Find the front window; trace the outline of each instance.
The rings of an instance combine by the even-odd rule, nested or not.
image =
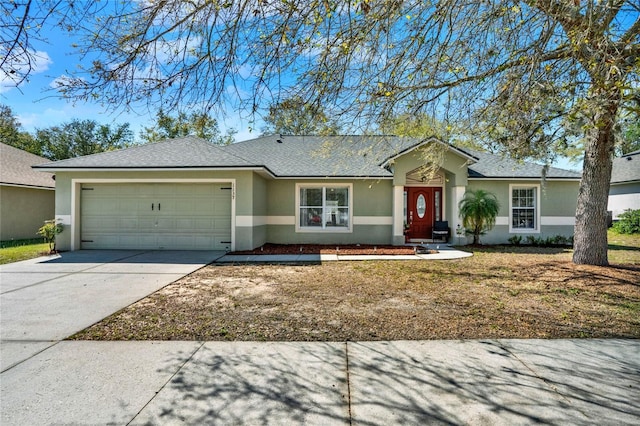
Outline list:
[[[538,201],[537,186],[531,187],[511,187],[511,215],[510,222],[512,231],[534,231],[538,230]]]
[[[299,227],[311,230],[347,230],[350,226],[350,186],[303,186],[299,188]]]

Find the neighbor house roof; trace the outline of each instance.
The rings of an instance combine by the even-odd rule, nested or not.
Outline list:
[[[640,181],[640,150],[623,155],[624,156],[614,159],[613,163],[611,183],[614,184],[633,182]]]
[[[295,136],[273,135],[223,146],[217,146],[192,136],[139,146],[118,151],[108,152],[70,159],[42,165],[38,168],[55,170],[76,169],[206,168],[262,168],[275,177],[293,178],[316,177],[362,177],[391,178],[394,174],[385,167],[391,160],[420,146],[428,141],[416,138],[404,138],[389,136]],[[448,146],[452,150],[469,161],[469,175],[475,177],[511,177],[516,178],[541,177],[543,166],[527,163],[517,163],[495,155],[463,150]],[[552,168],[546,175],[550,178],[580,178],[578,173]]]
[[[47,159],[5,144],[0,142],[0,184],[50,189],[55,187],[55,182],[51,174],[45,174],[33,169],[32,166],[48,161]]]

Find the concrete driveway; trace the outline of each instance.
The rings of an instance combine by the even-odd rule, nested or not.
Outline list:
[[[3,371],[42,351],[57,342],[79,331],[224,255],[224,252],[180,251],[131,251],[93,250],[69,252],[0,266],[0,370]]]

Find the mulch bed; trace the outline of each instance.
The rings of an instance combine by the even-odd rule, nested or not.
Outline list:
[[[409,255],[414,254],[414,247],[410,246],[374,245],[359,244],[347,245],[300,244],[273,244],[269,243],[253,250],[231,252],[230,254],[248,255],[305,254],[331,254],[354,255]]]

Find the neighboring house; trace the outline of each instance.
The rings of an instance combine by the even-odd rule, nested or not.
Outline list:
[[[542,166],[519,163],[488,154],[461,150],[431,138],[427,140],[379,136],[270,136],[224,146],[216,146],[195,137],[187,137],[40,165],[38,170],[56,172],[56,215],[69,229],[58,236],[57,245],[62,250],[101,248],[108,249],[205,249],[240,250],[256,248],[266,243],[293,244],[311,243],[340,244],[354,243],[403,245],[406,237],[416,241],[430,241],[432,225],[438,220],[448,220],[454,239],[456,226],[460,223],[457,205],[468,188],[485,188],[495,193],[502,205],[496,227],[481,240],[487,243],[506,242],[510,235],[572,236],[580,174],[551,167],[542,181]],[[425,152],[432,143],[441,147],[443,154],[437,174],[431,180],[423,175]]]
[[[45,220],[53,219],[55,208],[55,183],[52,174],[40,172],[32,169],[33,165],[41,164],[49,160],[5,144],[0,143],[0,241],[38,238],[37,232]]]
[[[619,215],[628,209],[640,209],[640,150],[623,155],[624,156],[614,159],[613,163],[611,183],[609,194],[608,206],[608,210],[612,212],[612,219],[617,220]]]

